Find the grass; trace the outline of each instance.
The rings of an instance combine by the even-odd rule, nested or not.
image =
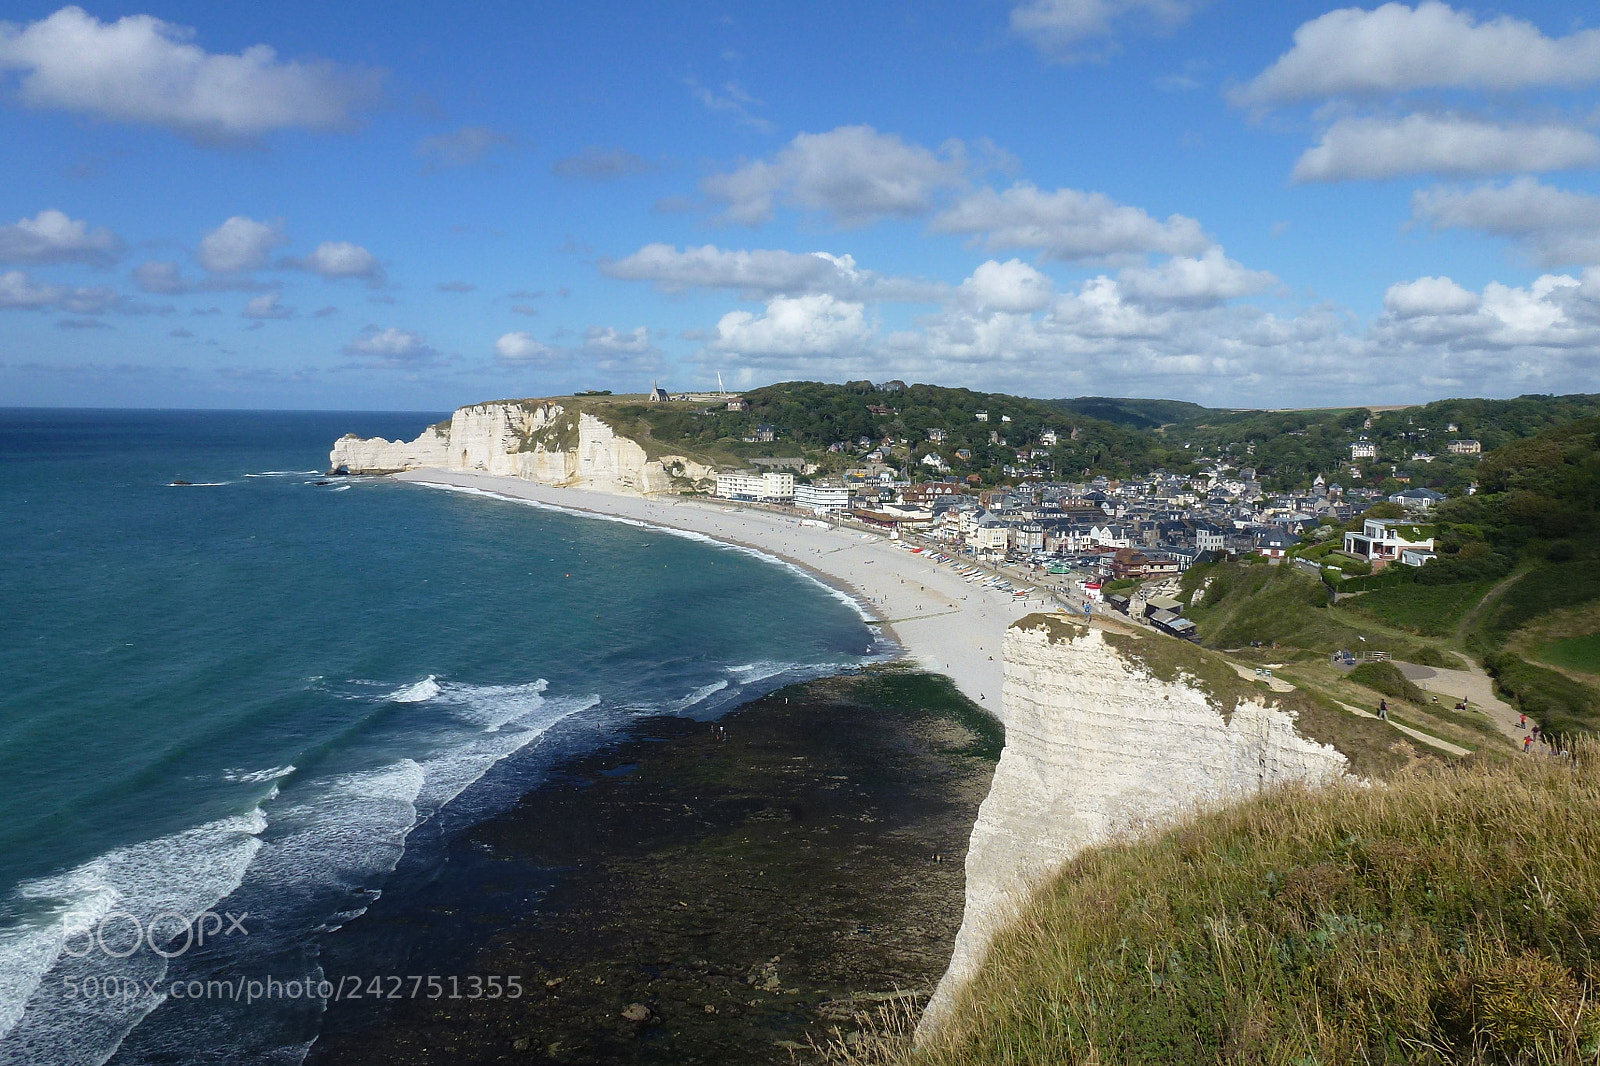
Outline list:
[[[999,939],[936,1039],[913,1051],[903,1033],[837,1050],[835,1062],[965,1066],[983,1064],[1241,1063],[1304,1066],[1349,1063],[1577,1064],[1600,1056],[1600,747],[1584,739],[1569,760],[1535,756],[1447,764],[1429,759],[1381,786],[1285,787],[1192,820],[1148,839],[1089,850],[1070,862]]]
[[[1580,606],[1600,599],[1600,560],[1582,560],[1567,563],[1549,564],[1535,568],[1514,583],[1487,614],[1480,629],[1479,640],[1490,647],[1539,616],[1558,609]]]
[[[1588,635],[1563,639],[1547,644],[1541,649],[1540,658],[1553,665],[1588,674],[1600,674],[1600,633],[1593,633]]]
[[[1352,611],[1392,627],[1432,637],[1450,637],[1460,621],[1483,596],[1493,582],[1485,583],[1445,585],[1423,585],[1413,584],[1365,593],[1341,602],[1341,608]]]
[[[1428,698],[1422,690],[1405,676],[1392,662],[1370,661],[1355,667],[1349,674],[1350,680],[1390,697],[1399,698],[1418,704],[1424,703]]]
[[[1326,588],[1320,581],[1291,567],[1221,564],[1190,570],[1182,582],[1186,593],[1206,585],[1199,604],[1184,612],[1195,622],[1206,647],[1239,648],[1255,641],[1280,644],[1324,654],[1343,649],[1381,648],[1399,659],[1431,666],[1453,667],[1457,664],[1434,643],[1394,629],[1380,630],[1365,617],[1347,615],[1342,608],[1329,608]]]

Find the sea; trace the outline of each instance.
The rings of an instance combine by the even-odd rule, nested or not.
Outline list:
[[[331,443],[344,433],[409,439],[445,413],[238,412],[0,409],[0,1064],[300,1063],[316,1040],[330,990],[322,964],[327,945],[473,825],[502,812],[561,760],[615,743],[643,716],[669,714],[707,720],[788,683],[852,668],[891,654],[857,606],[804,571],[751,551],[645,526],[379,478],[325,477]]]

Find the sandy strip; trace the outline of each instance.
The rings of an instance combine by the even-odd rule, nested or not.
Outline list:
[[[938,565],[875,534],[803,523],[799,518],[724,503],[674,498],[640,498],[576,489],[550,487],[515,478],[425,468],[394,475],[396,480],[473,489],[571,510],[623,518],[696,533],[762,551],[808,569],[855,598],[874,617],[885,624],[910,659],[926,670],[948,675],[965,695],[1001,718],[1001,643],[1004,630],[1016,618],[1055,604],[1036,596],[1021,600],[962,579],[950,565]]]

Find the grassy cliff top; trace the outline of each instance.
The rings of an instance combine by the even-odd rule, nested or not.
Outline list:
[[[1593,1063],[1600,1052],[1600,918],[1600,749],[1585,740],[1571,760],[1531,757],[1494,763],[1429,764],[1382,787],[1284,788],[1200,817],[1147,840],[1090,850],[1068,865],[997,942],[938,1040],[917,1052],[870,1042],[842,1061],[958,1066],[971,1064],[1254,1063]]]

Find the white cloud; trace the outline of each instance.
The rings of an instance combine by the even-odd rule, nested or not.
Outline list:
[[[650,170],[650,164],[643,158],[619,148],[605,149],[591,145],[575,155],[557,160],[552,164],[551,171],[557,176],[578,180],[600,181],[616,179]]]
[[[966,164],[963,147],[957,141],[945,145],[943,156],[868,126],[842,126],[822,134],[799,134],[772,159],[743,162],[734,172],[704,178],[701,188],[710,199],[725,204],[723,219],[755,227],[771,219],[778,204],[824,213],[838,226],[860,226],[888,216],[911,217],[928,213],[940,191],[959,186],[965,179]]]
[[[1332,11],[1303,24],[1294,32],[1294,46],[1266,70],[1231,95],[1236,103],[1260,107],[1342,95],[1385,95],[1419,89],[1457,88],[1502,91],[1541,86],[1578,86],[1600,80],[1600,30],[1582,30],[1560,38],[1548,38],[1530,22],[1506,16],[1479,23],[1473,15],[1433,0],[1412,7],[1389,2],[1371,11],[1351,7]]]
[[[1354,179],[1383,179],[1405,174],[1428,173],[1465,176],[1512,172],[1538,172],[1590,166],[1600,161],[1600,139],[1586,131],[1562,125],[1505,125],[1461,116],[1412,114],[1401,118],[1341,118],[1323,133],[1319,144],[1303,153],[1292,172],[1296,181],[1334,181]]]
[[[441,358],[439,351],[428,344],[424,334],[394,327],[382,328],[370,324],[344,347],[343,352],[357,361],[349,366],[360,369],[409,369],[438,362]]]
[[[593,326],[585,330],[582,341],[574,347],[551,345],[537,339],[526,330],[504,333],[495,343],[496,358],[503,363],[539,366],[544,369],[562,369],[612,379],[637,377],[666,369],[660,349],[652,342],[650,330],[642,326],[630,330]]]
[[[1212,247],[1199,257],[1174,256],[1155,267],[1137,267],[1124,270],[1118,276],[1119,289],[1133,301],[1148,305],[1176,305],[1205,306],[1264,291],[1278,284],[1278,279],[1270,272],[1251,270],[1225,256],[1221,247]]]
[[[286,240],[279,224],[259,222],[243,216],[233,216],[203,238],[198,248],[198,258],[206,269],[219,273],[239,273],[255,270],[265,265],[272,250],[284,244]]]
[[[106,287],[78,288],[39,281],[21,271],[0,272],[0,309],[55,309],[80,314],[99,314],[115,308],[124,301],[115,290]],[[149,309],[127,307],[128,311]]]
[[[701,85],[693,77],[684,81],[694,96],[706,110],[732,115],[737,123],[765,132],[770,132],[775,128],[773,123],[752,113],[751,108],[761,106],[762,102],[751,95],[735,81],[726,81],[719,91]]]
[[[250,299],[242,313],[243,317],[258,320],[286,319],[293,316],[295,310],[281,305],[281,294],[273,291]]]
[[[607,355],[627,355],[651,352],[653,348],[648,327],[640,326],[630,331],[621,331],[613,327],[596,327],[585,330],[583,348],[588,352]]]
[[[417,156],[426,160],[429,170],[470,166],[481,161],[497,149],[516,146],[516,139],[509,135],[484,126],[464,126],[459,129],[419,140],[414,149]]]
[[[1049,304],[1053,293],[1053,280],[1031,266],[1015,258],[1003,263],[991,260],[979,265],[959,287],[959,296],[968,304],[979,309],[1012,313],[1029,313],[1043,309]]]
[[[381,78],[377,73],[343,68],[327,62],[280,61],[271,46],[255,45],[236,55],[211,54],[189,42],[194,31],[145,15],[133,15],[105,24],[76,6],[68,6],[39,21],[24,25],[0,22],[0,70],[21,71],[19,98],[30,107],[74,111],[110,120],[158,125],[198,140],[248,140],[281,128],[329,129],[347,125],[353,112],[375,100]]]
[[[39,264],[78,262],[105,267],[115,261],[124,251],[123,241],[106,227],[89,228],[86,222],[72,219],[57,209],[44,209],[32,218],[24,218],[13,224],[0,226],[0,262]]]
[[[149,260],[142,263],[131,272],[136,285],[144,292],[163,295],[177,295],[213,291],[260,291],[269,287],[265,284],[247,276],[237,275],[214,276],[196,279],[184,278],[180,265],[172,261]]]
[[[1120,204],[1101,193],[1062,188],[1049,193],[1027,183],[1019,183],[1001,193],[986,187],[960,200],[932,220],[934,231],[972,235],[977,243],[990,249],[1032,249],[1058,260],[1106,260],[1157,252],[1176,256],[1203,252],[1211,243],[1196,220],[1175,213],[1163,222],[1139,208]]]
[[[377,257],[361,245],[340,241],[321,242],[310,255],[303,258],[286,260],[285,265],[315,273],[326,279],[362,278],[375,287],[384,284],[385,272]]]
[[[709,245],[679,249],[667,244],[649,244],[621,260],[601,262],[600,271],[607,276],[623,280],[652,282],[663,292],[674,293],[693,288],[732,289],[753,298],[826,292],[843,298],[923,301],[936,299],[944,287],[910,279],[891,278],[857,267],[854,257],[823,252],[797,253],[781,250],[731,250]]]
[[[863,304],[838,300],[826,294],[779,298],[772,299],[760,316],[746,311],[736,311],[723,315],[710,338],[709,347],[739,356],[749,363],[781,362],[799,357],[830,356],[859,347],[872,334],[872,326],[866,321]]]
[[[496,356],[501,361],[513,363],[524,363],[555,360],[567,355],[565,350],[544,343],[535,339],[528,331],[514,331],[503,334],[495,343]]]
[[[1165,31],[1185,22],[1200,5],[1198,0],[1030,0],[1011,9],[1010,28],[1047,55],[1064,60],[1086,58],[1083,50],[1086,42],[1113,35],[1115,23],[1130,23]]]
[[[1448,277],[1422,277],[1414,281],[1397,283],[1389,287],[1384,296],[1384,308],[1398,318],[1467,314],[1477,312],[1482,302],[1479,296],[1467,290]]]
[[[1413,219],[1428,224],[1434,229],[1465,228],[1512,239],[1529,261],[1544,267],[1600,262],[1600,197],[1555,188],[1523,176],[1503,185],[1487,184],[1471,188],[1439,187],[1416,192],[1412,199]]]
[[[8,271],[0,274],[0,308],[11,309],[41,309],[51,306],[60,298],[61,287],[39,282],[20,271]]]

